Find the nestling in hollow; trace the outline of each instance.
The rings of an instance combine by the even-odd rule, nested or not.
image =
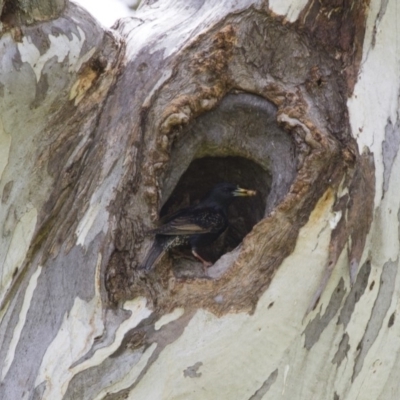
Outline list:
[[[158,261],[164,253],[172,248],[188,244],[190,245],[193,255],[202,262],[204,271],[212,264],[201,257],[198,253],[198,248],[209,245],[215,241],[228,227],[228,219],[227,215],[229,206],[236,197],[243,196],[252,196],[256,195],[256,191],[240,188],[239,186],[229,183],[219,183],[211,190],[199,204],[184,208],[162,220],[162,225],[148,232],[155,235],[155,239],[153,244],[145,259],[139,268],[149,271]]]

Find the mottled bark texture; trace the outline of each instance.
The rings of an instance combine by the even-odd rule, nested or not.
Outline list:
[[[1,0],[0,5],[1,16],[0,19],[3,24],[8,28],[13,27],[18,27],[25,24],[30,24],[41,21],[45,21],[59,17],[64,9],[66,4],[66,0]]]
[[[374,263],[367,245],[374,217],[376,158],[370,147],[361,145],[350,121],[347,101],[354,93],[362,58],[369,2],[310,2],[302,6],[294,23],[275,13],[271,3],[259,1],[183,1],[144,2],[135,18],[120,21],[108,32],[78,7],[65,1],[2,1],[0,96],[1,100],[0,151],[1,240],[0,399],[239,398],[260,399],[276,390],[284,398],[292,398],[306,358],[289,345],[286,353],[271,352],[266,370],[261,361],[253,362],[269,344],[256,344],[260,338],[278,337],[284,326],[288,329],[275,349],[298,342],[302,352],[334,351],[325,376],[343,365],[350,350],[354,355],[354,368],[348,375],[353,382],[361,374],[394,297],[397,261],[385,259],[379,290],[356,355],[352,333],[345,331],[362,296],[366,293]],[[231,227],[205,254],[216,263],[209,270],[209,280],[202,277],[201,265],[184,250],[165,255],[149,274],[138,269],[153,240],[147,234],[159,217],[196,201],[219,181],[230,181],[259,192],[254,199],[240,199],[230,210]],[[240,358],[252,376],[242,380],[234,376],[225,390],[210,366],[221,351],[222,359],[230,360],[214,339],[239,329],[250,329],[236,344],[244,350]],[[278,293],[272,287],[277,272],[294,265],[299,256],[299,270],[315,263],[320,270],[309,270],[311,285],[294,293],[290,278]],[[398,121],[389,121],[382,146],[385,162],[385,193],[390,191],[389,181],[398,149]],[[343,273],[323,303],[318,303],[336,267]],[[320,340],[336,316],[340,339]],[[163,371],[179,371],[179,378],[159,376],[160,388],[153,384],[157,364]],[[285,383],[291,357],[295,378],[285,393],[276,386]],[[284,310],[296,309],[293,325],[279,310],[285,297],[290,305]],[[192,380],[201,379],[208,393],[202,395],[190,386]],[[341,386],[340,397],[332,384],[329,398],[340,398],[351,390]],[[308,398],[314,384],[307,382],[297,398]],[[191,353],[204,355],[204,359],[189,359]],[[194,361],[181,368],[177,364],[185,359]],[[173,391],[166,390],[169,381],[175,382]],[[307,277],[298,271],[297,282]],[[381,21],[387,8],[381,6]],[[312,239],[304,241],[305,231]],[[315,359],[312,370],[319,369]]]

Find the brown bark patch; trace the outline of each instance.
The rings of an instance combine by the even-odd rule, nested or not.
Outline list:
[[[194,76],[199,77],[199,81],[196,85],[196,93],[189,95],[187,94],[176,97],[165,109],[162,117],[161,132],[164,133],[171,132],[174,127],[182,126],[201,113],[212,109],[225,93],[228,89],[229,84],[228,79],[229,75],[227,72],[236,41],[235,29],[230,25],[227,25],[213,35],[210,40],[211,42],[210,46],[205,50],[195,53],[188,64],[189,72]]]
[[[322,1],[317,1],[311,0],[301,13],[296,26],[301,30],[305,31],[319,43],[334,58],[341,59],[346,77],[348,92],[349,97],[352,93],[356,82],[362,55],[362,50],[366,26],[366,16],[369,10],[370,0],[354,1],[350,0]],[[318,77],[316,82],[321,81]]]
[[[351,169],[358,150],[351,139],[343,91],[343,78],[340,71],[341,63],[319,49],[304,34],[300,35],[289,25],[283,26],[267,15],[250,9],[241,15],[229,16],[227,20],[180,52],[179,57],[174,60],[171,76],[148,105],[143,136],[145,149],[140,167],[145,178],[143,187],[137,187],[131,192],[125,188],[116,203],[127,209],[120,221],[115,237],[130,239],[118,240],[117,250],[125,255],[118,260],[126,266],[118,269],[119,273],[106,276],[110,299],[118,302],[142,293],[146,296],[158,313],[162,314],[176,307],[183,307],[187,310],[207,309],[218,315],[239,311],[253,311],[260,297],[269,285],[279,265],[294,249],[300,228],[308,221],[311,212],[321,198],[324,204],[331,202],[347,170]],[[142,235],[147,229],[152,228],[158,213],[176,189],[182,194],[178,187],[179,180],[195,159],[205,157],[222,157],[239,156],[256,162],[272,175],[271,191],[266,196],[267,208],[262,218],[251,230],[236,249],[222,257],[210,271],[213,279],[181,279],[177,277],[174,257],[164,256],[150,273],[144,275],[136,269],[148,250],[150,241]],[[284,185],[275,180],[286,171],[272,162],[273,153],[256,154],[259,149],[266,152],[275,136],[287,138],[294,151],[285,155],[287,159],[293,156],[293,177]],[[273,107],[268,130],[273,132],[269,144],[258,142],[266,133],[255,123],[263,108]],[[224,113],[226,103],[233,107],[227,119]],[[245,144],[252,141],[261,144],[247,150]],[[240,125],[246,114],[246,127]],[[192,262],[183,261],[189,269]],[[231,98],[243,99],[235,103]],[[241,112],[244,116],[234,120]]]
[[[349,246],[349,254],[348,254],[350,269],[351,282],[354,283],[359,264],[364,248],[367,236],[369,232],[373,216],[375,185],[375,169],[372,154],[366,151],[358,160],[354,171],[350,171],[351,175],[349,187],[349,194],[337,199],[334,211],[341,213],[341,218],[338,224],[332,233],[329,255],[329,264],[332,268],[336,263],[346,244]]]

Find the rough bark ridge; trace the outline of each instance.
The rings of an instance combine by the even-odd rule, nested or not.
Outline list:
[[[203,306],[219,314],[233,309],[252,309],[282,260],[293,250],[299,228],[307,221],[309,213],[328,186],[316,182],[330,182],[331,188],[338,185],[346,169],[346,163],[352,163],[357,151],[349,136],[346,114],[342,99],[344,83],[335,71],[339,69],[334,60],[322,51],[312,50],[315,45],[273,20],[266,13],[251,10],[226,18],[212,29],[208,37],[200,37],[190,43],[168,66],[171,70],[171,76],[158,90],[141,127],[143,144],[141,164],[132,175],[132,195],[122,189],[116,200],[118,210],[127,209],[116,235],[125,238],[129,237],[129,244],[119,246],[113,256],[107,278],[108,288],[114,300],[121,300],[142,293],[153,300],[154,304],[164,312],[183,305],[187,308]],[[147,216],[157,216],[160,202],[165,200],[179,177],[195,158],[204,157],[239,156],[247,158],[261,165],[273,178],[266,217],[253,230],[233,257],[221,261],[210,272],[229,270],[217,273],[219,279],[210,281],[199,280],[180,282],[170,278],[170,269],[162,267],[156,270],[149,286],[147,279],[144,286],[134,271],[138,256],[143,258],[143,253],[133,246],[142,240],[143,230],[130,227],[150,227],[152,222]],[[257,123],[257,117],[269,102],[277,106],[264,111],[274,123]],[[285,164],[277,160],[274,141],[287,149],[284,154]],[[211,176],[191,178],[199,185],[210,183]],[[312,75],[317,68],[324,83],[313,82]],[[238,109],[245,109],[247,116],[234,117]],[[291,160],[290,151],[293,145],[297,160]],[[219,126],[223,125],[223,113],[226,121],[222,135]],[[138,206],[144,197],[147,201],[143,208]],[[205,113],[212,107],[217,107],[215,113]],[[329,94],[329,101],[323,98],[321,92]],[[127,280],[134,281],[131,287],[126,285]],[[247,148],[243,145],[244,139],[249,141]],[[249,177],[244,176],[244,182],[249,182]]]
[[[248,1],[239,3],[195,1],[145,2],[135,18],[120,21],[109,31],[103,31],[91,17],[72,4],[61,2],[2,2],[0,93],[1,97],[0,156],[1,233],[0,398],[87,399],[227,398],[231,399],[310,398],[312,393],[335,398],[361,398],[373,383],[364,385],[371,370],[393,386],[395,379],[374,355],[385,334],[393,347],[396,325],[398,242],[379,241],[385,228],[398,239],[398,227],[390,224],[387,210],[400,210],[396,194],[398,114],[386,105],[384,123],[371,130],[366,116],[360,118],[360,105],[371,97],[363,81],[373,58],[394,53],[385,35],[393,25],[394,3],[342,2],[338,4]],[[201,196],[215,181],[230,180],[259,190],[259,196],[247,206],[241,203],[230,211],[234,227],[213,249],[216,261],[207,280],[198,278],[199,264],[181,254],[166,255],[149,275],[136,270],[151,244],[145,230],[154,226],[159,213],[166,213]],[[400,362],[386,352],[387,366]],[[381,398],[391,389],[379,385]],[[394,71],[399,60],[387,58]],[[372,108],[371,119],[383,121]],[[397,86],[390,98],[398,101]]]

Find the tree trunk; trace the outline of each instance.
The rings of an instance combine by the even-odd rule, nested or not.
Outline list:
[[[1,20],[0,222],[1,299],[0,320],[0,399],[394,399],[400,395],[397,371],[400,364],[397,315],[400,279],[397,275],[399,256],[399,133],[399,10],[395,0],[327,3],[308,1],[149,1],[143,3],[134,18],[119,21],[111,30],[104,30],[84,11],[69,1],[37,0],[33,2],[2,0]],[[139,268],[154,239],[146,234],[161,216],[197,200],[220,180],[233,182],[258,192],[254,199],[239,201],[230,209],[231,228],[205,253],[214,263],[205,280],[200,263],[182,251],[166,254],[149,273]]]

